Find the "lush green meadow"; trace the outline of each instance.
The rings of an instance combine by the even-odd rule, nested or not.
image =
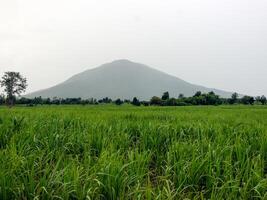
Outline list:
[[[61,106],[17,107],[10,109],[0,106],[0,199],[165,199],[267,199],[267,107],[259,106],[177,107],[145,107],[101,105],[97,106]]]

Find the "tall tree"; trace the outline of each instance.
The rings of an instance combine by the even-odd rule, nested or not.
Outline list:
[[[5,96],[2,94],[0,94],[0,105],[4,104],[5,100]]]
[[[162,100],[164,100],[164,101],[169,99],[169,92],[167,91],[168,92],[164,92],[162,96]]]
[[[237,103],[238,99],[238,94],[237,93],[233,93],[230,99],[229,98],[229,103],[232,104],[233,104]]]
[[[265,105],[267,102],[267,100],[265,96],[263,96],[265,95],[261,96],[260,101],[262,104],[263,105]]]
[[[140,106],[141,104],[139,100],[135,97],[134,96],[132,103],[132,104],[136,106]]]
[[[6,94],[7,104],[11,107],[14,105],[15,101],[16,95],[20,96],[20,94],[26,91],[27,85],[27,80],[18,72],[5,72],[0,82],[1,87],[4,87],[4,91]]]

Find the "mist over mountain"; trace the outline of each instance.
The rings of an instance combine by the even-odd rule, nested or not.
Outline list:
[[[148,100],[153,96],[161,96],[163,92],[168,91],[171,97],[177,97],[181,93],[186,96],[190,96],[194,95],[196,91],[207,92],[213,91],[222,97],[230,97],[232,93],[220,90],[208,88],[192,84],[176,77],[157,70],[145,65],[129,61],[130,60],[117,60],[110,63],[104,64],[96,68],[88,70],[73,76],[64,82],[50,88],[34,92],[25,96],[31,98],[41,96],[44,98],[50,97],[51,98],[55,97],[66,98],[75,98],[80,97],[84,99],[91,98],[102,99],[100,98],[108,97],[114,99],[120,98],[123,99],[131,99],[136,97],[142,100]]]

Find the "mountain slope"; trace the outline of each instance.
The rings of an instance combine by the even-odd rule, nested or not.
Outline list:
[[[223,97],[229,97],[231,93],[219,90],[213,89],[191,84],[178,78],[154,69],[142,64],[136,63],[126,60],[118,60],[113,62],[105,64],[93,69],[88,70],[79,74],[75,75],[66,81],[53,87],[26,95],[26,96],[31,98],[40,96],[45,97],[60,97],[64,98],[71,97],[91,98],[92,97],[98,99],[106,97],[109,97],[113,99],[119,98],[124,99],[131,99],[135,96],[143,100],[147,100],[154,96],[161,96],[164,91],[169,91],[170,96],[176,97],[181,93],[187,96],[192,96],[197,91],[207,92],[212,91]]]

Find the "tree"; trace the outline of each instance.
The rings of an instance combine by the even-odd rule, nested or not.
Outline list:
[[[14,105],[15,101],[16,95],[20,96],[20,94],[26,91],[27,85],[27,80],[18,72],[5,72],[0,82],[1,87],[4,87],[4,91],[6,94],[7,104],[11,107]]]
[[[0,105],[4,104],[5,102],[5,96],[2,94],[0,94]]]
[[[261,96],[256,96],[258,97],[255,97],[256,102],[259,102],[260,104]]]
[[[260,101],[262,104],[263,105],[265,105],[267,102],[267,100],[265,96],[263,96],[265,95],[261,96]]]
[[[217,95],[212,91],[211,91],[207,94],[210,95]]]
[[[172,98],[168,99],[165,103],[165,105],[170,106],[176,106],[177,104],[177,100],[175,98]]]
[[[204,95],[206,99],[206,101],[205,101],[207,105],[217,105],[221,104],[221,101],[218,95],[217,95],[212,91],[210,92],[209,93]]]
[[[253,105],[255,101],[254,97],[250,97],[249,100],[249,104],[252,105]]]
[[[180,93],[178,97],[178,99],[180,99],[184,98],[184,94]]]
[[[116,99],[118,100],[115,100],[115,104],[118,105],[124,104],[122,103],[124,102],[120,99]]]
[[[43,104],[43,100],[41,96],[37,97],[36,96],[33,100],[33,104],[37,105],[38,104]]]
[[[140,101],[135,97],[134,96],[132,103],[132,105],[139,106],[141,105]]]
[[[252,105],[253,104],[255,100],[254,97],[248,96],[244,96],[243,98],[242,96],[241,102],[244,104],[248,105],[248,104]]]
[[[148,101],[142,101],[141,104],[145,106],[149,106],[150,104],[150,102]]]
[[[200,97],[202,95],[201,91],[197,91],[193,97]]]
[[[238,94],[237,93],[233,93],[230,99],[229,98],[229,103],[232,104],[238,103],[237,102],[238,98]]]
[[[52,104],[58,105],[62,102],[61,101],[59,98],[55,97],[53,97],[52,102]]]
[[[44,103],[48,105],[49,105],[51,104],[51,100],[52,99],[48,98],[44,100]]]
[[[153,105],[161,105],[162,103],[162,99],[156,96],[153,96],[150,101],[150,104]]]
[[[162,100],[164,101],[169,99],[169,92],[167,91],[168,92],[164,92],[162,96]]]
[[[128,99],[124,99],[124,103],[127,103],[128,104],[132,102]]]

